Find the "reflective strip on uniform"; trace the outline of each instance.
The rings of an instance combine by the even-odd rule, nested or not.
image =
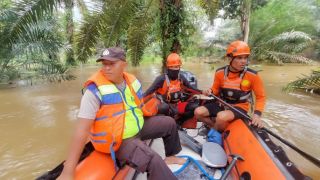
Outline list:
[[[103,120],[109,117],[107,116],[102,116],[95,119],[97,121]]]
[[[123,139],[124,139],[132,137],[138,133],[142,127],[144,123],[143,114],[142,110],[139,108],[137,108],[137,105],[135,101],[134,97],[131,92],[129,88],[126,88],[124,93],[123,96],[126,112],[125,117],[125,127],[123,135]],[[135,89],[133,85],[132,84],[133,89]]]
[[[102,85],[98,87],[99,90],[102,95],[111,94],[118,92],[120,91],[116,88],[116,86],[112,84],[113,85]]]
[[[117,104],[122,103],[122,99],[120,93],[121,92],[118,92],[116,93],[103,95],[102,98],[102,104],[109,105],[113,104]]]
[[[140,82],[136,79],[131,85],[136,93],[137,92],[141,89],[142,86]]]
[[[251,93],[249,93],[245,95],[240,97],[239,100],[242,100],[249,99],[251,95]]]
[[[106,132],[103,132],[99,133],[89,133],[93,136],[105,136],[106,134]]]

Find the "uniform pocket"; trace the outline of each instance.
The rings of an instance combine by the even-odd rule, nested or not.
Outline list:
[[[131,162],[129,162],[129,165],[133,167],[140,172],[145,172],[147,169],[148,165],[151,160],[153,156],[152,150],[146,148],[150,148],[148,146],[144,145],[143,145],[139,143],[134,150],[130,157]]]

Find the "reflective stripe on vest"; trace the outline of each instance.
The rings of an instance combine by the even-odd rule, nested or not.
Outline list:
[[[111,105],[113,104],[124,103],[125,106],[125,110],[117,111],[113,113],[113,116],[117,116],[121,114],[125,113],[125,123],[123,135],[123,139],[129,138],[135,136],[141,129],[144,123],[143,118],[143,114],[141,110],[142,109],[137,108],[134,97],[131,92],[129,88],[126,86],[124,92],[121,92],[115,85],[111,84],[112,85],[104,85],[97,87],[101,95],[101,99],[100,100],[102,104]],[[139,92],[139,89],[141,91],[141,84],[137,81],[139,80],[135,80],[131,85],[135,91]],[[100,121],[100,118],[95,119]],[[138,94],[142,94],[142,93],[137,93],[137,94],[139,98]]]
[[[135,102],[134,97],[131,93],[129,88],[127,87],[126,87],[124,92],[121,92],[122,99],[124,100],[125,104],[126,113],[125,116],[125,124],[123,136],[123,139],[129,138],[135,136],[141,129],[144,123],[143,117],[143,113],[140,108],[138,108]]]

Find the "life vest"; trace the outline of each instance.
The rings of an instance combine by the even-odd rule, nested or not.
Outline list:
[[[222,84],[222,86],[220,88],[220,96],[228,103],[233,104],[244,103],[251,99],[252,95],[251,90],[247,88],[245,89],[242,88],[242,86],[247,86],[250,82],[247,80],[243,80],[243,78],[247,70],[247,67],[242,71],[239,77],[231,79],[228,78],[229,69],[229,65],[224,68],[224,78]]]
[[[182,91],[182,83],[179,77],[178,79],[171,81],[166,73],[165,75],[165,80],[163,84],[162,88],[158,89],[157,92],[158,93],[162,95],[166,100],[166,101],[171,103],[175,103],[179,101],[180,101],[182,94],[181,89]]]
[[[141,98],[142,100],[142,90],[140,82],[132,75],[124,72],[124,78],[127,85],[123,93],[113,83],[106,79],[101,70],[95,74],[85,83],[85,87],[89,90],[93,92],[100,101],[100,108],[96,114],[96,117],[90,132],[90,138],[95,150],[106,153],[111,153],[114,157],[114,152],[118,150],[123,139],[131,137],[137,134],[143,126],[144,121],[143,118],[143,113],[141,109],[142,105]]]
[[[157,97],[158,96],[154,93],[151,94],[143,98],[144,105],[143,105],[142,109],[144,113],[144,116],[153,116],[157,114],[158,112],[158,104],[159,106],[161,102],[160,101]]]

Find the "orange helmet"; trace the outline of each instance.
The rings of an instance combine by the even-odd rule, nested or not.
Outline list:
[[[182,64],[180,57],[177,53],[172,53],[167,57],[166,66],[168,67],[177,66],[181,66]]]
[[[244,55],[250,55],[250,49],[247,43],[243,41],[241,41],[237,40],[239,41],[234,41],[231,43],[230,44],[227,49],[226,56],[237,57],[235,56]]]

